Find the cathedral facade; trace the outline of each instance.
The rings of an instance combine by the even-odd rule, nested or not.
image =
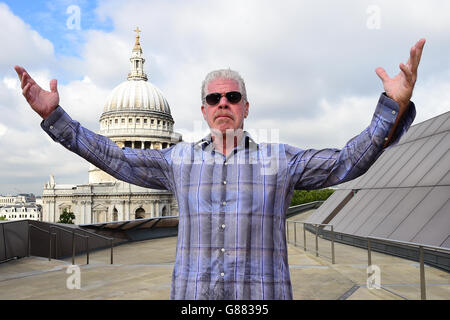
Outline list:
[[[89,169],[89,183],[82,185],[66,185],[56,184],[54,177],[50,175],[50,180],[45,184],[42,197],[43,203],[42,221],[58,222],[60,215],[65,209],[75,214],[75,224],[88,224],[112,221],[120,221],[163,216],[178,216],[178,208],[175,197],[169,191],[144,188],[118,180],[92,165]],[[169,147],[182,140],[181,135],[173,131],[174,120],[171,115],[169,104],[159,89],[149,82],[144,70],[144,60],[139,39],[139,29],[137,29],[136,41],[130,59],[131,67],[126,81],[120,84],[113,89],[106,101],[103,112],[100,118],[100,128],[99,133],[109,138],[122,148],[155,149],[161,149]]]

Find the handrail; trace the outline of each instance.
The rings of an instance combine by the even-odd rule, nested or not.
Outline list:
[[[296,224],[298,223],[303,224],[304,246],[304,251],[306,251],[306,236],[305,225],[311,225],[316,226],[316,230],[315,241],[316,248],[315,252],[317,257],[319,256],[318,237],[318,232],[319,226],[330,226],[331,228],[332,239],[331,240],[332,264],[335,264],[335,259],[334,238],[335,240],[334,234],[334,230],[333,225],[329,224],[325,224],[309,223],[301,221],[293,221],[285,220],[289,223],[294,223],[294,243],[295,247],[297,244],[296,229]],[[287,228],[287,237],[289,240],[289,228]]]
[[[51,260],[51,253],[52,249],[51,242],[51,237],[52,233],[56,238],[56,234],[38,227],[28,223],[29,228],[28,229],[28,249],[27,256],[30,257],[31,251],[31,246],[30,227],[36,228],[38,230],[49,234],[49,256],[48,258],[50,262]]]
[[[440,251],[450,252],[450,249],[441,247],[428,245],[412,242],[396,240],[386,238],[374,237],[366,237],[367,239],[376,240],[387,242],[397,243],[398,244],[407,245],[411,246],[428,248]]]
[[[93,236],[96,236],[105,240],[111,241],[110,242],[110,247],[111,251],[110,258],[110,264],[113,264],[113,244],[114,238],[112,238],[100,235],[90,231],[84,230],[77,230],[81,232],[87,232],[85,233],[89,234]]]
[[[55,228],[66,232],[67,233],[72,234],[72,265],[75,265],[75,235],[82,237],[87,239],[86,244],[87,260],[87,264],[89,264],[89,253],[88,236],[81,235],[77,233],[75,233],[75,230],[69,231],[63,228],[56,226],[53,225],[49,226],[50,230],[53,228]],[[55,233],[55,247],[57,243],[57,236]]]
[[[99,235],[88,231],[82,230],[75,230],[69,231],[61,227],[52,225],[50,228],[56,228],[66,232],[72,234],[72,263],[74,266],[75,248],[75,243],[74,239],[75,235],[85,238],[86,238],[87,263],[88,265],[89,263],[89,236],[85,236],[78,233],[76,231],[86,232],[92,236],[96,236],[103,239],[111,241],[110,242],[110,247],[111,251],[110,254],[110,263],[113,264],[113,242],[114,238],[111,238]]]
[[[417,247],[419,250],[420,276],[421,298],[422,300],[426,300],[426,284],[425,279],[424,256],[424,248],[450,253],[450,249],[429,245],[422,244],[413,242],[403,241],[390,239],[377,237],[364,237],[367,241],[368,263],[369,268],[372,264],[372,253],[371,242],[391,243],[396,244],[409,246],[413,247]],[[294,223],[294,245],[297,245],[296,232],[296,224],[300,223],[304,225],[303,231],[304,235],[304,249],[306,252],[306,236],[305,225],[309,225],[316,226],[316,257],[319,253],[318,246],[318,232],[319,226],[330,226],[332,235],[331,242],[332,240],[332,260],[334,265],[334,245],[335,233],[333,229],[333,225],[329,224],[324,224],[308,223],[301,221],[292,221],[286,220],[287,223]],[[287,225],[287,238],[289,243],[289,229]]]
[[[372,266],[371,251],[371,239],[379,242],[388,242],[392,243],[405,245],[409,246],[418,247],[419,251],[420,276],[421,300],[426,300],[426,284],[425,279],[424,256],[424,248],[428,248],[440,251],[450,252],[450,249],[443,248],[435,246],[426,245],[412,242],[403,241],[376,237],[366,237],[367,241],[368,255],[368,266]]]

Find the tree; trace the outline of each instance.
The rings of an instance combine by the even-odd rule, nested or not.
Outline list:
[[[73,212],[70,212],[65,208],[60,216],[58,223],[73,224],[74,224],[73,221],[75,218],[75,216]]]
[[[295,190],[292,198],[290,206],[294,206],[298,205],[315,201],[324,201],[335,191],[332,189],[322,189],[318,190]]]

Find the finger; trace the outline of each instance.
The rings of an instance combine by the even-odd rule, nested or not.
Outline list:
[[[35,82],[27,72],[24,72],[22,78],[21,84],[22,90],[26,84],[29,83],[34,86]]]
[[[411,83],[413,79],[413,75],[411,70],[407,66],[402,63],[400,63],[400,68],[403,73],[405,76],[407,81]]]
[[[29,84],[28,82],[23,89],[22,92],[23,96],[28,100],[28,99],[27,95],[31,86],[30,82]]]
[[[25,72],[25,69],[21,67],[16,65],[15,67],[14,65],[14,68],[16,72],[17,73],[20,80],[21,82],[22,78],[23,72]]]
[[[375,71],[376,73],[383,82],[388,81],[390,79],[388,75],[384,69],[380,67],[378,67]]]
[[[414,71],[416,72],[421,59],[422,54],[423,50],[426,40],[427,39],[423,39],[425,38],[421,39],[417,42],[415,48],[416,46],[416,57],[415,61],[416,63],[414,67],[415,67],[415,69]]]
[[[26,72],[23,72],[22,75],[21,83],[21,87],[23,90],[28,81],[29,76],[28,75]]]
[[[57,92],[57,81],[56,79],[52,79],[50,82],[50,88],[51,92]]]

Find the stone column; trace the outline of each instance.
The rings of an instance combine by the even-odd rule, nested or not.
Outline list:
[[[156,208],[155,217],[159,217],[160,215],[160,204],[158,200],[156,203]]]

